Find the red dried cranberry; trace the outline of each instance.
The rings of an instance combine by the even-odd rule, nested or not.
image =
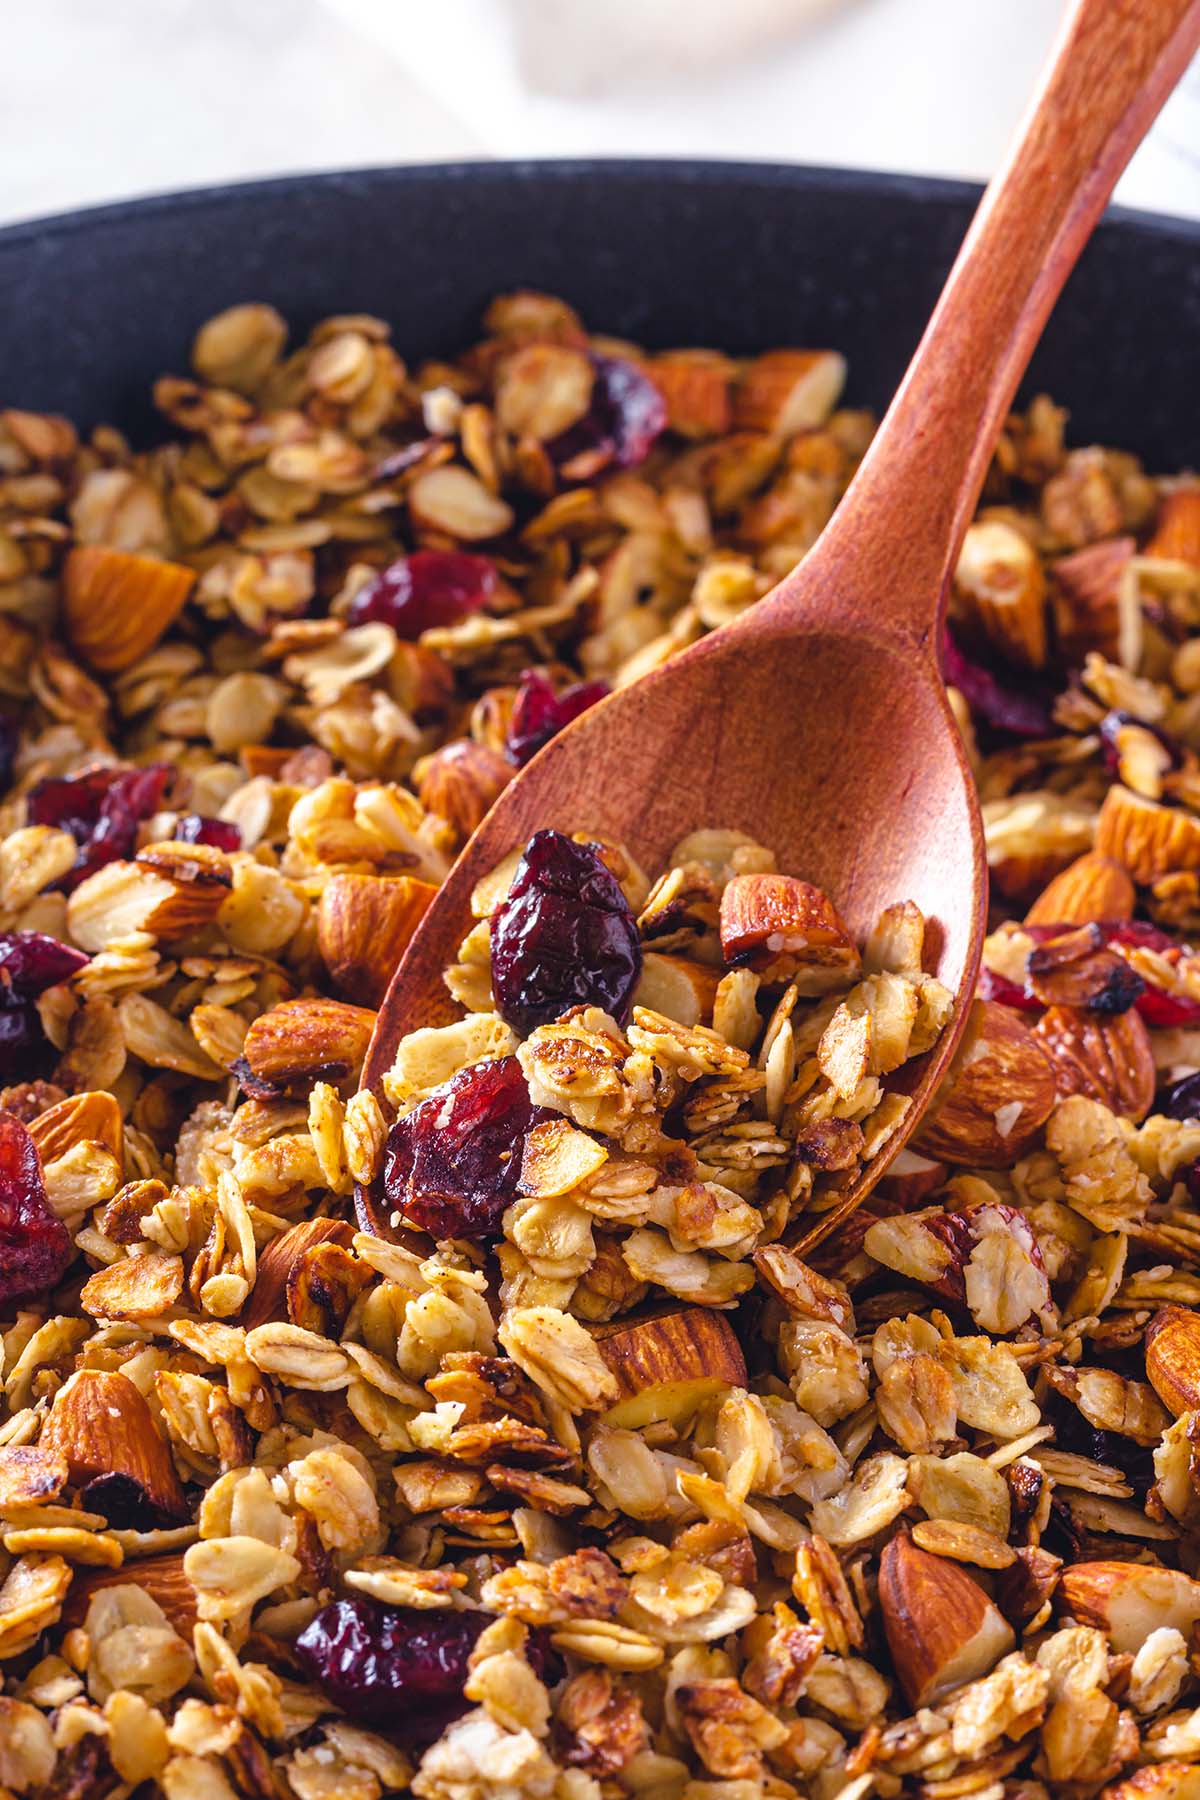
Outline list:
[[[0,934],[0,1008],[10,1001],[19,1002],[35,998],[48,988],[62,982],[87,965],[89,959],[86,954],[47,934],[33,931],[19,931]]]
[[[976,994],[982,1000],[995,1001],[1019,1010],[1030,1011],[1042,1011],[1041,1002],[1023,988],[984,965],[980,971]]]
[[[74,1252],[66,1227],[51,1210],[47,1200],[38,1153],[26,1126],[12,1114],[0,1112],[0,1304],[33,1297],[54,1286],[66,1271]]]
[[[174,835],[176,841],[203,845],[227,852],[238,851],[241,846],[241,832],[236,824],[200,814],[190,813],[178,818]]]
[[[483,608],[496,588],[496,568],[487,557],[459,551],[420,550],[394,562],[371,578],[351,603],[348,616],[351,626],[374,621],[390,624],[402,639],[414,640],[427,630],[454,625]]]
[[[295,1648],[309,1674],[327,1696],[355,1720],[402,1732],[410,1742],[429,1741],[469,1708],[463,1693],[471,1651],[492,1617],[484,1611],[427,1611],[389,1606],[358,1596],[329,1603],[316,1615],[296,1640]],[[526,1649],[531,1666],[541,1676],[552,1672],[553,1656],[541,1631],[531,1632]]]
[[[1148,1026],[1165,1029],[1194,1026],[1200,1023],[1200,1002],[1184,995],[1167,993],[1159,989],[1147,986],[1136,1003],[1136,1008]]]
[[[1193,1073],[1170,1084],[1160,1092],[1154,1104],[1154,1112],[1181,1121],[1200,1120],[1200,1073]]]
[[[0,711],[0,794],[11,785],[19,743],[20,733],[18,721],[14,716],[6,712]]]
[[[523,1036],[577,1005],[597,1004],[623,1023],[641,972],[642,956],[636,924],[622,890],[594,845],[580,844],[554,830],[541,830],[530,840],[506,898],[491,916],[490,935],[493,990],[500,1015]]]
[[[1100,927],[1105,945],[1115,943],[1134,948],[1143,948],[1163,952],[1180,948],[1179,941],[1148,922],[1132,920],[1100,921]]]
[[[171,770],[167,764],[153,764],[143,768],[96,767],[70,777],[51,777],[35,785],[28,798],[27,811],[30,824],[45,825],[68,831],[80,847],[75,866],[57,886],[69,893],[100,866],[130,856],[136,847],[137,826],[160,809]]]
[[[535,1124],[551,1116],[547,1109],[533,1106],[519,1061],[511,1056],[466,1067],[392,1125],[386,1145],[383,1180],[387,1204],[414,1225],[438,1239],[457,1238],[480,1239],[498,1236],[504,1212],[516,1197],[526,1133]]]
[[[1036,691],[1027,682],[1018,688],[1001,681],[994,673],[967,655],[946,626],[942,647],[942,672],[946,683],[958,689],[974,713],[987,723],[1001,730],[1022,737],[1042,737],[1050,735],[1053,729],[1049,699]]]
[[[1118,745],[1118,733],[1126,726],[1134,726],[1152,735],[1170,756],[1172,769],[1182,765],[1182,754],[1177,743],[1157,726],[1127,711],[1114,709],[1109,711],[1101,721],[1098,729],[1101,740],[1104,763],[1109,775],[1118,776],[1120,771],[1120,755]]]
[[[628,468],[642,463],[667,424],[667,408],[658,387],[635,364],[620,358],[592,353],[591,358],[595,376],[590,404],[583,417],[544,446],[551,461],[569,479],[587,479],[606,466]],[[571,468],[578,458],[580,467]]]
[[[523,767],[537,751],[569,723],[609,693],[608,685],[600,680],[573,684],[557,694],[548,678],[539,670],[527,669],[521,674],[518,692],[508,727],[505,746],[508,757],[519,767]]]

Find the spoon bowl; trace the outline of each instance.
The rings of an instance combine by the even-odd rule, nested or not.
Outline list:
[[[803,562],[749,612],[586,713],[543,749],[505,791],[470,841],[405,952],[381,1009],[362,1079],[377,1089],[405,1033],[457,1014],[441,978],[473,923],[469,898],[476,882],[541,827],[590,832],[622,844],[653,872],[685,833],[704,827],[741,829],[775,851],[781,869],[824,888],[860,941],[888,903],[913,899],[928,918],[935,971],[956,997],[952,1022],[917,1071],[906,1124],[802,1242],[814,1243],[857,1205],[911,1133],[961,1035],[976,980],[986,913],[987,873],[975,786],[938,669],[937,651],[952,572],[985,479],[993,446],[1046,319],[1120,173],[1200,42],[1200,0],[1075,0],[1029,113],[1004,166],[986,192],[915,357],[869,450],[829,524]],[[359,1194],[365,1224],[386,1234],[389,1224],[369,1194]]]

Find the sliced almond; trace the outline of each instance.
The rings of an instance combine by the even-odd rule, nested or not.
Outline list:
[[[801,995],[813,996],[853,984],[862,969],[859,949],[824,891],[795,877],[764,873],[735,875],[725,887],[720,906],[720,931],[723,956],[727,964],[751,967],[769,980],[794,980]]]
[[[945,1078],[934,1097],[914,1141],[919,1153],[957,1165],[1008,1168],[1029,1148],[1053,1108],[1056,1090],[1053,1066],[1037,1036],[1015,1011],[991,1001],[974,1001],[964,1035]]]
[[[1014,1632],[979,1584],[956,1563],[918,1548],[906,1532],[899,1532],[885,1547],[880,1564],[879,1601],[888,1643],[898,1679],[912,1708],[931,1706],[953,1690],[986,1674],[1015,1644]]]
[[[374,1011],[334,1000],[317,997],[284,1002],[256,1018],[245,1038],[242,1055],[256,1079],[280,1088],[309,1085],[318,1080],[338,1082],[356,1073],[361,1065],[376,1020]]]
[[[1053,1066],[1057,1099],[1063,1099],[1077,1093],[1099,1101],[1112,1111],[1140,1122],[1150,1110],[1156,1090],[1157,1074],[1149,1031],[1135,1009],[1111,1018],[1074,1007],[1050,1006],[1034,1027],[1034,1033]]]
[[[1055,561],[1051,568],[1052,608],[1059,660],[1066,666],[1080,666],[1089,652],[1095,650],[1129,670],[1136,670],[1140,663],[1143,638],[1142,612],[1135,585],[1126,577],[1137,545],[1131,536],[1095,542]]]
[[[258,1254],[255,1282],[239,1321],[247,1329],[272,1321],[282,1321],[288,1317],[287,1291],[289,1274],[305,1251],[327,1242],[347,1249],[353,1241],[354,1229],[346,1221],[328,1218],[315,1218],[302,1221],[271,1239]]]
[[[1042,669],[1047,659],[1046,601],[1047,583],[1041,557],[1025,535],[1002,519],[979,519],[967,528],[954,577],[955,594],[994,647],[1011,661],[1028,669]]]
[[[1144,885],[1169,872],[1200,869],[1200,817],[1181,808],[1169,807],[1133,792],[1118,783],[1108,788],[1096,824],[1095,849],[1121,864],[1137,884]]]
[[[409,510],[414,524],[444,533],[463,542],[484,541],[498,537],[511,529],[515,516],[511,507],[491,491],[470,470],[455,464],[448,464],[419,474],[408,489]]]
[[[1200,1583],[1179,1570],[1122,1561],[1091,1561],[1064,1568],[1055,1593],[1055,1607],[1071,1616],[1077,1623],[1106,1631],[1116,1654],[1136,1654],[1150,1634],[1161,1627],[1175,1627],[1187,1638],[1200,1617]]]
[[[396,967],[437,890],[434,885],[406,876],[393,877],[341,872],[331,877],[324,887],[317,907],[317,941],[320,954],[336,987],[375,1008],[381,1005]]]
[[[128,668],[153,647],[180,613],[198,577],[193,568],[100,545],[76,545],[67,553],[63,573],[65,633],[73,648],[97,671],[114,672]]]
[[[542,441],[555,438],[583,417],[590,403],[595,379],[593,366],[585,352],[563,345],[539,342],[526,345],[503,359],[496,373],[494,400],[496,420],[502,431],[518,436],[529,436]]]
[[[85,1484],[101,1476],[124,1475],[137,1484],[153,1507],[166,1516],[183,1520],[188,1516],[188,1508],[169,1449],[159,1433],[146,1400],[131,1380],[118,1372],[84,1369],[73,1374],[55,1396],[38,1447],[66,1458],[72,1483]]]
[[[1148,1379],[1169,1411],[1176,1417],[1200,1409],[1200,1315],[1185,1307],[1170,1305],[1160,1309],[1154,1316],[1145,1334],[1145,1366]]]
[[[734,424],[738,430],[761,430],[780,438],[824,425],[839,400],[846,379],[846,359],[837,352],[824,351],[775,350],[762,355],[750,363],[739,380],[734,397]]]
[[[747,1379],[746,1363],[736,1336],[725,1315],[708,1308],[685,1308],[638,1320],[625,1319],[593,1327],[593,1336],[604,1362],[617,1381],[621,1398],[604,1414],[603,1423],[616,1428],[637,1429],[664,1420],[681,1427],[704,1404],[730,1387],[745,1387]]]
[[[1096,921],[1125,920],[1132,918],[1136,902],[1136,892],[1127,870],[1111,856],[1092,850],[1082,855],[1051,880],[1026,914],[1026,924],[1084,924]]]
[[[38,1150],[43,1167],[63,1156],[79,1143],[95,1143],[104,1146],[119,1164],[124,1162],[124,1132],[120,1107],[112,1094],[100,1091],[91,1091],[70,1096],[50,1107],[29,1124],[29,1134]]]

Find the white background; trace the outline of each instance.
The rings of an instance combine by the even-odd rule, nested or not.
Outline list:
[[[797,19],[789,36],[755,52],[722,55],[719,31],[707,45],[699,28],[710,5],[734,38],[750,0],[0,0],[0,221],[171,187],[294,170],[486,155],[664,154],[766,157],[986,177],[1019,115],[1059,16],[1059,0],[823,0],[824,15],[806,25],[797,17],[818,0],[755,0]],[[1179,95],[1119,192],[1130,203],[1200,216],[1200,76],[1193,69],[1190,92]],[[692,29],[660,58],[620,55],[630,7],[644,23],[648,7],[692,19]],[[533,92],[522,80],[513,19],[540,8],[555,28],[537,38],[558,93]]]

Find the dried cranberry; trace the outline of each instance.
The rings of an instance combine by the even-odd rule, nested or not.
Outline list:
[[[568,479],[587,479],[608,465],[629,468],[642,462],[667,424],[667,409],[659,389],[641,369],[624,359],[592,353],[591,358],[595,376],[589,408],[582,418],[544,445],[550,459]],[[579,458],[579,468],[572,467]]]
[[[6,712],[0,711],[0,792],[5,791],[11,785],[19,743],[20,733],[18,721],[14,716]]]
[[[171,1529],[183,1522],[176,1514],[157,1505],[135,1478],[125,1473],[111,1472],[95,1477],[82,1488],[79,1495],[79,1504],[86,1510],[100,1514],[114,1530],[146,1531]]]
[[[991,671],[967,655],[947,627],[943,633],[942,672],[946,683],[958,689],[974,713],[987,723],[999,729],[1021,737],[1041,737],[1050,735],[1053,729],[1049,696],[1042,696],[1028,682],[1017,688],[1002,681]]]
[[[1166,1029],[1194,1026],[1200,1023],[1200,1003],[1185,995],[1168,993],[1148,985],[1136,1003],[1136,1008],[1148,1026]]]
[[[483,608],[496,587],[496,568],[487,557],[459,551],[421,550],[397,560],[371,578],[351,603],[348,616],[352,626],[374,621],[390,624],[401,638],[414,641],[426,630],[454,625]]]
[[[530,839],[507,896],[491,916],[490,935],[493,990],[501,1017],[524,1035],[577,1005],[597,1004],[623,1023],[642,969],[641,947],[636,925],[622,890],[594,845],[580,844],[554,830],[542,830]]]
[[[1116,943],[1136,948],[1145,948],[1162,952],[1180,948],[1179,941],[1150,923],[1136,920],[1100,921],[1100,927],[1106,944]]]
[[[47,1200],[38,1153],[25,1124],[9,1113],[0,1113],[0,1305],[45,1293],[60,1280],[72,1258],[73,1246],[65,1225],[52,1213]]]
[[[485,1239],[499,1234],[504,1212],[516,1197],[526,1133],[535,1124],[551,1116],[547,1109],[533,1106],[519,1061],[511,1056],[465,1067],[391,1127],[386,1146],[383,1179],[386,1202],[408,1221],[437,1238]]]
[[[1159,1093],[1154,1105],[1155,1112],[1176,1120],[1200,1120],[1200,1073],[1193,1073],[1170,1084]]]
[[[608,685],[600,680],[573,684],[557,694],[548,678],[538,670],[527,669],[522,674],[507,733],[505,746],[508,757],[519,767],[523,767],[537,751],[569,723],[609,693]]]
[[[131,855],[136,846],[137,826],[160,809],[171,770],[167,764],[151,764],[144,768],[97,767],[69,777],[51,777],[35,785],[28,798],[27,811],[30,824],[51,826],[70,832],[80,847],[75,866],[58,885],[65,892],[70,892],[99,867]]]
[[[980,971],[976,994],[981,1000],[995,1001],[1019,1010],[1030,1011],[1042,1011],[1042,1004],[1033,995],[1007,978],[984,966]]]
[[[482,1611],[427,1611],[389,1606],[358,1596],[326,1604],[298,1637],[294,1646],[309,1674],[329,1698],[356,1720],[400,1731],[411,1742],[429,1741],[469,1708],[463,1692],[471,1652],[492,1616]],[[542,1632],[533,1631],[526,1650],[532,1666],[539,1675],[551,1673],[552,1656]]]
[[[47,989],[67,979],[89,963],[87,955],[47,934],[33,931],[18,931],[0,934],[0,1008],[10,1002],[19,1002],[35,998]]]
[[[236,824],[208,816],[192,813],[178,818],[174,835],[176,841],[203,845],[227,852],[237,851],[241,846],[241,832]]]
[[[1171,766],[1176,769],[1182,765],[1182,754],[1178,744],[1158,727],[1130,712],[1113,708],[1102,719],[1098,729],[1101,740],[1104,763],[1109,775],[1118,776],[1120,772],[1119,732],[1126,726],[1133,726],[1148,733],[1158,741],[1171,758]]]

